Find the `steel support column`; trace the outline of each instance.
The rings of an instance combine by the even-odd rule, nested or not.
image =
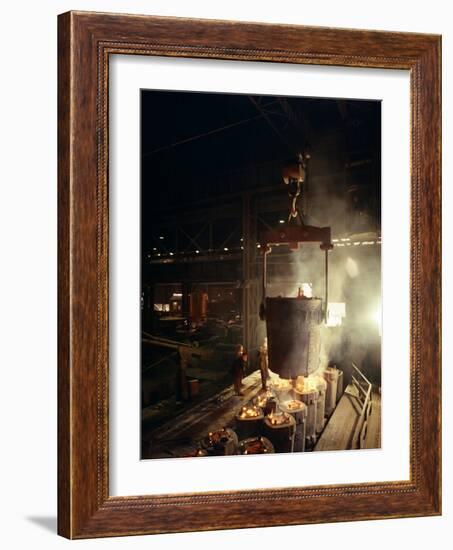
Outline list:
[[[258,334],[257,332],[259,320],[259,292],[258,275],[256,271],[257,237],[257,219],[252,197],[251,193],[244,193],[243,197],[242,210],[243,245],[242,268],[242,307],[243,329],[243,343],[247,350],[252,351],[256,350],[258,346]]]

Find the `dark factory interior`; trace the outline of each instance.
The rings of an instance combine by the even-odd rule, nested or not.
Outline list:
[[[363,100],[141,90],[141,459],[171,458],[380,448],[381,442],[381,102]]]

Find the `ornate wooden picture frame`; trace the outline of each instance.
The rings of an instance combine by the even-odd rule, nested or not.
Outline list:
[[[441,39],[436,35],[339,29],[80,12],[70,12],[59,16],[58,193],[59,270],[58,419],[58,533],[69,538],[80,538],[298,524],[437,515],[441,513],[441,129]],[[410,337],[410,480],[339,485],[117,497],[109,495],[109,378],[108,133],[109,58],[112,54],[222,59],[227,60],[398,69],[410,71],[411,120]]]

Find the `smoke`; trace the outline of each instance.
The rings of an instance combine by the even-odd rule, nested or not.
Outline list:
[[[346,316],[342,320],[341,326],[333,327],[323,325],[321,332],[320,368],[325,368],[331,361],[347,372],[352,362],[364,370],[369,377],[376,382],[380,382],[380,353],[379,314],[381,307],[381,247],[378,226],[376,232],[354,232],[354,229],[362,229],[362,224],[354,224],[354,220],[363,214],[356,212],[346,193],[339,197],[335,191],[324,196],[322,201],[312,203],[310,209],[311,215],[307,222],[311,225],[331,227],[334,249],[329,252],[328,273],[328,303],[344,303]],[[311,285],[313,297],[325,299],[325,254],[316,243],[301,243],[299,250],[291,252],[285,247],[278,247],[269,256],[268,296],[276,296],[297,297],[299,289],[307,283]]]
[[[307,179],[303,184],[299,205],[305,224],[320,227],[330,227],[334,249],[328,253],[328,303],[345,303],[345,315],[340,326],[322,326],[321,337],[320,368],[325,368],[331,361],[344,370],[353,362],[360,367],[374,380],[380,380],[380,343],[379,322],[381,306],[380,179],[380,106],[376,104],[367,106],[368,116],[360,133],[349,126],[334,132],[332,127],[319,125],[319,132],[311,136],[312,155],[308,165]],[[320,248],[318,243],[301,243],[299,250],[291,252],[285,246],[275,247],[268,256],[267,296],[296,297],[305,284],[311,284],[312,296],[325,300],[325,253]],[[360,113],[365,104],[348,105],[343,107],[347,115],[344,119],[344,125],[353,124],[353,113]],[[325,118],[330,121],[331,112],[326,102]]]
[[[358,266],[356,261],[349,257],[348,258],[346,262],[346,270],[349,277],[354,278],[358,276],[359,272]]]

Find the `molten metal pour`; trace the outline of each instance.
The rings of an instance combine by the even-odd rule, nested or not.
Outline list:
[[[266,405],[268,400],[274,396],[272,392],[268,390],[259,394],[255,399],[255,404],[263,409]]]
[[[285,402],[285,406],[288,410],[292,411],[300,409],[302,406],[303,408],[303,403],[300,401],[296,399],[294,400],[292,400]]]
[[[277,380],[272,383],[273,388],[277,390],[288,390],[292,388],[292,381],[287,379],[279,378]]]
[[[282,425],[286,424],[290,422],[290,416],[286,413],[281,411],[279,412],[271,412],[267,417],[272,425]]]
[[[243,406],[240,411],[239,416],[241,418],[254,418],[260,416],[261,412],[260,408],[257,408],[259,407],[252,405],[254,406]]]
[[[299,393],[309,392],[317,389],[316,381],[314,377],[307,377],[299,376],[294,382],[294,389]]]

